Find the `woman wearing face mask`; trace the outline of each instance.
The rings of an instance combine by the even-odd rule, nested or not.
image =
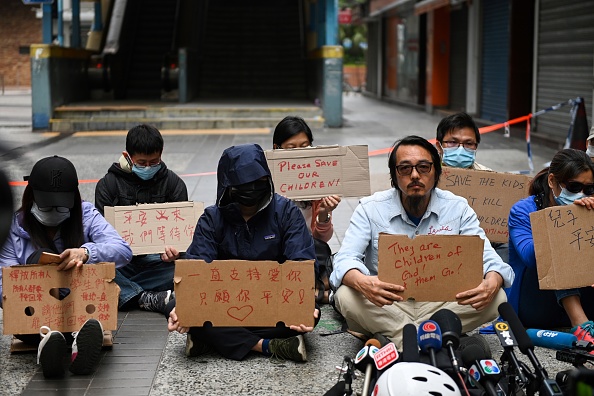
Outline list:
[[[103,218],[91,203],[82,201],[78,186],[78,179],[76,170],[71,162],[65,158],[54,156],[41,159],[36,163],[27,179],[28,183],[23,194],[21,207],[15,213],[8,238],[0,253],[0,266],[9,266],[38,263],[42,252],[59,254],[58,270],[68,271],[86,264],[105,262],[115,262],[117,268],[124,266],[132,259],[132,250],[112,226]],[[24,342],[39,345],[38,357],[46,376],[59,376],[63,374],[63,356],[67,347],[64,335],[57,331],[52,331],[44,327],[39,331],[45,336],[41,342],[39,334],[16,336]],[[82,358],[86,362],[82,368],[75,358],[75,349],[73,345],[73,362],[70,369],[73,373],[82,374],[89,373],[99,357],[97,350],[91,351],[92,358]],[[100,351],[103,339],[103,332],[98,321],[91,318],[79,333],[88,332]],[[65,289],[60,289],[59,299],[66,297],[69,292]],[[77,356],[90,351],[79,348]]]
[[[515,271],[515,279],[511,288],[507,290],[509,302],[514,306],[524,326],[529,327],[547,329],[562,327],[571,327],[571,332],[580,339],[594,342],[594,322],[589,320],[594,317],[594,291],[591,287],[565,290],[539,290],[535,252],[530,219],[530,213],[552,206],[565,205],[580,205],[590,209],[594,209],[594,165],[585,152],[572,149],[565,149],[560,151],[553,157],[550,166],[539,172],[531,182],[529,191],[530,196],[516,203],[511,209],[508,222],[509,232],[509,263]]]
[[[297,201],[295,202],[300,209],[310,228],[314,238],[327,242],[331,239],[333,232],[332,213],[341,200],[340,196],[332,195],[318,200],[310,201]],[[273,137],[273,149],[289,149],[310,147],[313,142],[313,138],[311,130],[302,118],[293,116],[287,116],[276,126]]]

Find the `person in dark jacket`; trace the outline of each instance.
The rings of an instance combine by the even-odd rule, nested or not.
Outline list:
[[[197,224],[192,242],[186,253],[186,258],[200,259],[206,261],[234,259],[253,260],[275,260],[281,263],[287,260],[316,260],[313,238],[301,213],[293,202],[275,193],[270,171],[262,148],[254,143],[230,147],[225,150],[218,164],[218,184],[216,204],[205,209]],[[175,299],[167,305],[171,310],[168,319],[168,330],[187,334],[186,356],[197,356],[213,349],[226,358],[241,360],[252,350],[269,356],[296,361],[306,361],[306,352],[302,333],[312,331],[313,327],[303,326],[250,328],[232,327],[203,327],[181,328],[175,313]],[[179,258],[178,252],[168,248],[162,258],[169,261]],[[319,309],[315,308],[314,317],[319,321]],[[315,266],[316,278],[318,270],[316,262]]]
[[[129,130],[126,140],[126,148],[118,163],[113,163],[104,177],[98,182],[95,192],[95,206],[103,215],[105,206],[126,206],[149,203],[179,202],[188,200],[187,188],[182,179],[165,165],[161,158],[165,142],[157,128],[149,125],[138,125]],[[115,281],[120,286],[119,309],[126,310],[137,308],[164,313],[166,305],[172,297],[174,268],[173,263],[163,262],[159,254],[136,255],[127,266],[117,270]]]

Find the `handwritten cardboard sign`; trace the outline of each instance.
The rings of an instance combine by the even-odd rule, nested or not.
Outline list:
[[[298,200],[308,200],[319,199],[331,195],[339,195],[343,197],[358,197],[370,195],[368,146],[322,146],[281,150],[270,150],[265,152],[277,193],[291,199]]]
[[[483,276],[483,256],[484,242],[479,236],[471,235],[420,235],[412,239],[405,235],[395,235],[380,233],[378,250],[378,276],[380,280],[405,286],[406,290],[402,294],[405,300],[411,298],[417,301],[454,301],[457,293],[475,288],[481,283]]]
[[[2,268],[3,297],[3,334],[38,334],[41,326],[47,326],[54,330],[65,332],[79,331],[86,320],[92,318],[99,320],[105,330],[116,330],[119,288],[113,281],[115,274],[115,264],[111,263],[87,264],[72,270],[58,271],[56,265],[20,265]],[[50,290],[60,288],[70,289],[70,294],[60,301],[50,294]]]
[[[486,235],[491,242],[502,242],[507,243],[509,235],[507,224],[510,209],[516,202],[528,196],[528,188],[531,177],[524,175],[456,168],[444,166],[438,187],[463,197],[467,199],[469,204],[474,210]]]
[[[181,252],[185,252],[192,240],[196,224],[204,209],[203,202],[174,202],[159,204],[141,204],[133,206],[127,206],[105,207],[105,218],[118,232],[123,239],[130,245],[134,255],[156,253],[164,253],[164,246],[172,246]]]
[[[594,210],[589,210],[581,206],[573,205],[550,207],[530,214],[530,218],[536,258],[539,283],[540,289],[551,290],[559,290],[589,286],[594,284],[594,272],[591,265],[594,261]]]
[[[314,321],[313,314],[315,307],[314,284],[314,261],[290,261],[280,264],[274,261],[216,260],[211,263],[207,263],[201,260],[176,260],[175,265],[175,274],[176,312],[182,326],[203,326],[205,322],[210,322],[214,326],[235,326],[239,327],[260,326],[273,326],[282,321],[286,326],[304,324],[313,327]]]

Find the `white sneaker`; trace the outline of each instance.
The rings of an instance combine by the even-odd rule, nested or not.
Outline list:
[[[45,378],[59,377],[63,376],[65,371],[64,357],[65,357],[67,349],[66,341],[64,335],[58,331],[52,331],[48,326],[42,326],[40,329],[40,334],[43,338],[39,344],[38,351],[37,364],[41,364],[44,376]]]

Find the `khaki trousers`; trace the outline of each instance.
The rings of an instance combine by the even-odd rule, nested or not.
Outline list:
[[[498,306],[507,300],[505,292],[501,289],[488,307],[480,311],[466,305],[460,305],[456,302],[415,302],[409,301],[399,302],[379,308],[364,297],[364,296],[348,286],[343,285],[338,288],[335,297],[336,309],[345,317],[349,330],[371,336],[375,333],[379,333],[391,339],[396,345],[398,350],[402,350],[402,331],[405,324],[411,323],[418,327],[421,322],[429,320],[433,313],[441,309],[449,309],[460,317],[462,324],[462,332],[469,332],[486,323],[492,321],[498,317]]]

